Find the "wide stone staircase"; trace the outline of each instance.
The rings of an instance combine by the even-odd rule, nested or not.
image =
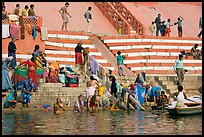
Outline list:
[[[43,78],[40,79],[40,84],[38,89],[37,92],[33,92],[33,93],[30,104],[31,108],[36,105],[39,106],[46,104],[52,105],[56,102],[56,98],[59,97],[60,97],[63,103],[66,104],[71,103],[71,107],[72,106],[74,105],[74,101],[77,99],[78,95],[82,94],[83,98],[83,100],[85,100],[85,96],[86,82],[87,78],[84,75],[80,74],[79,77],[79,87],[65,87],[65,84],[59,83],[45,83]],[[3,99],[2,97],[2,106],[3,108],[3,104],[6,98],[5,96]],[[21,91],[18,90],[17,93],[18,97],[19,96],[21,95]],[[7,93],[2,93],[7,95],[9,94]],[[17,104],[20,105],[20,104],[21,103]]]
[[[184,79],[183,84],[184,90],[183,90],[187,95],[187,97],[194,95],[201,95],[202,91],[202,76],[194,76],[190,75],[192,76],[184,76]],[[168,94],[173,93],[178,91],[177,88],[177,77],[175,76],[155,76],[155,79],[158,83],[166,92]]]

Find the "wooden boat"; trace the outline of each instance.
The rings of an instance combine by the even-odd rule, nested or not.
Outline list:
[[[196,96],[192,96],[192,97],[185,99],[184,104],[185,105],[187,106],[183,107],[176,107],[176,105],[177,101],[174,102],[170,105],[164,108],[170,113],[168,114],[175,115],[184,115],[191,114],[202,113],[202,97]]]

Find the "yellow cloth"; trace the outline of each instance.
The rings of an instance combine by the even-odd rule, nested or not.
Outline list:
[[[98,95],[101,96],[103,95],[105,91],[105,87],[101,85],[100,84],[99,89]]]
[[[59,62],[54,61],[49,64],[49,68],[55,69],[58,70],[60,68],[59,63]]]

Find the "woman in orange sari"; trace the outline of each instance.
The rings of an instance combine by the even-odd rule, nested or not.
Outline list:
[[[21,66],[26,65],[28,65],[28,79],[32,78],[33,79],[33,83],[36,90],[37,86],[36,88],[37,81],[37,77],[36,72],[37,66],[33,57],[32,58],[24,62],[23,62]]]

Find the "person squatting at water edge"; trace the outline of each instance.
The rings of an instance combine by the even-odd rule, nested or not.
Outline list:
[[[21,94],[23,98],[22,104],[24,109],[26,106],[27,108],[31,107],[29,105],[30,103],[33,91],[35,90],[32,78],[27,79],[29,80],[25,80],[23,87],[21,89]]]
[[[98,81],[99,83],[99,78],[95,75],[91,75],[90,77],[90,81],[87,82],[86,94],[87,102],[87,111],[90,111],[91,112],[96,108],[97,104],[96,105],[97,99],[96,95],[95,91],[96,93],[96,88],[99,84]]]
[[[8,90],[9,94],[6,98],[6,100],[4,102],[4,108],[8,108],[12,109],[16,107],[17,100],[16,102],[15,97],[15,92],[16,92],[13,88],[12,90]]]

